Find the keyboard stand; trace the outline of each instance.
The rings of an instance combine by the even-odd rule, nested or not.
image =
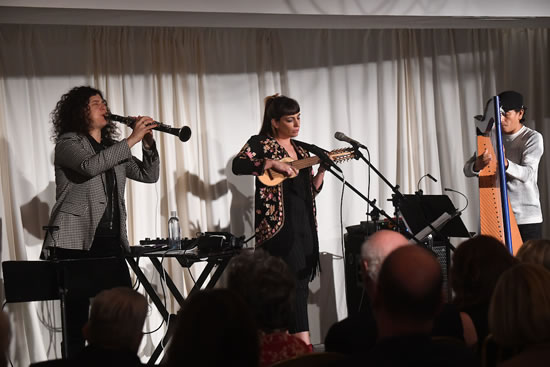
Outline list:
[[[238,248],[229,250],[201,255],[192,254],[187,251],[183,250],[140,252],[135,256],[131,254],[126,257],[126,260],[143,286],[145,290],[163,318],[166,323],[171,316],[164,303],[141,269],[138,264],[138,259],[145,257],[149,259],[172,295],[176,300],[181,308],[183,306],[185,299],[169,275],[165,270],[162,264],[163,258],[175,258],[183,268],[189,268],[194,264],[200,262],[206,262],[206,266],[202,271],[189,293],[189,296],[202,289],[209,289],[214,287],[233,256],[239,253]],[[170,333],[167,333],[165,338],[157,345],[147,364],[148,365],[154,365],[162,352],[170,337]],[[210,279],[204,287],[204,285],[210,275]],[[214,270],[213,274],[210,273]]]

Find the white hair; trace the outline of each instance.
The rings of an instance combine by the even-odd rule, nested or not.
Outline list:
[[[361,258],[367,262],[366,275],[371,281],[375,282],[377,281],[379,272],[382,264],[386,257],[394,250],[405,245],[409,244],[408,240],[398,232],[386,230],[382,230],[377,232],[376,232],[367,238],[361,246]]]

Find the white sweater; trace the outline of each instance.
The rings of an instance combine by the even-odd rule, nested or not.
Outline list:
[[[544,151],[543,138],[541,134],[536,131],[524,126],[514,134],[509,135],[503,134],[503,143],[505,150],[505,154],[509,163],[506,173],[508,194],[511,205],[518,224],[541,223],[543,220],[539,197],[539,192],[537,184],[539,163]],[[468,177],[472,177],[479,174],[473,170],[476,154],[466,162],[464,169],[464,174]]]

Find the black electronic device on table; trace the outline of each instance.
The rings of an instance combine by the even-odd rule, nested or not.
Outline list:
[[[188,251],[198,247],[198,251],[202,253],[206,253],[228,249],[243,248],[244,237],[238,237],[228,232],[205,232],[199,234],[199,236],[191,239],[185,238],[181,240],[181,245],[179,249]],[[147,238],[139,241],[141,246],[148,249],[144,251],[139,249],[140,252],[159,251],[169,249],[168,244],[168,238],[158,238],[154,239]]]
[[[159,246],[168,245],[168,239],[166,238],[161,238],[157,237],[156,239],[152,239],[147,237],[147,238],[144,239],[139,241],[141,246]]]
[[[160,251],[169,249],[169,238],[160,238],[158,237],[154,239],[148,238],[139,241],[140,246],[138,251],[142,253],[152,251]],[[189,250],[193,248],[196,247],[195,241],[196,240],[192,239],[185,238],[180,240],[180,246],[176,249]]]

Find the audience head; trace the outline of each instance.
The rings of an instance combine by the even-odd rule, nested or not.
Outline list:
[[[248,307],[240,297],[230,290],[224,289],[209,289],[192,294],[185,302],[178,316],[174,333],[167,351],[167,366],[204,366],[208,367],[221,366],[240,366],[247,367],[258,366],[259,360],[259,339],[255,322]]]
[[[516,255],[516,258],[523,262],[538,264],[543,265],[546,269],[550,270],[550,240],[542,239],[537,240],[528,240],[521,246]]]
[[[435,256],[420,246],[412,245],[398,248],[388,255],[381,267],[378,279],[374,304],[375,311],[378,321],[380,315],[393,323],[411,326],[417,324],[419,332],[430,332],[433,319],[438,312],[442,303],[442,288],[443,280],[441,268]],[[384,328],[384,323],[380,322],[380,327]]]
[[[232,259],[228,265],[227,274],[228,288],[241,296],[251,309],[259,328],[267,333],[277,330],[283,330],[288,329],[293,311],[295,284],[295,280],[287,265],[281,258],[270,255],[260,249],[250,253],[244,252]]]
[[[129,350],[137,353],[143,334],[142,333],[143,327],[148,310],[148,304],[144,296],[130,288],[124,287],[118,287],[111,289],[102,291],[94,298],[92,303],[89,320],[84,329],[84,333],[86,338],[91,345],[95,345],[110,349],[120,349]]]
[[[506,270],[519,262],[513,257],[502,243],[493,237],[481,235],[470,239],[460,244],[453,254],[451,270],[451,284],[455,294],[454,303],[460,308],[489,303],[498,278]]]
[[[372,296],[381,266],[385,258],[393,251],[398,248],[409,244],[407,238],[398,232],[389,230],[380,230],[371,235],[363,244],[361,248],[362,268],[367,289],[370,295]]]
[[[0,350],[2,354],[0,358],[0,367],[8,366],[8,354],[11,336],[11,331],[10,324],[8,316],[4,311],[0,311]]]
[[[489,326],[494,338],[497,343],[507,346],[524,346],[550,342],[550,271],[538,264],[521,263],[504,272],[498,281],[492,297],[489,312]]]

